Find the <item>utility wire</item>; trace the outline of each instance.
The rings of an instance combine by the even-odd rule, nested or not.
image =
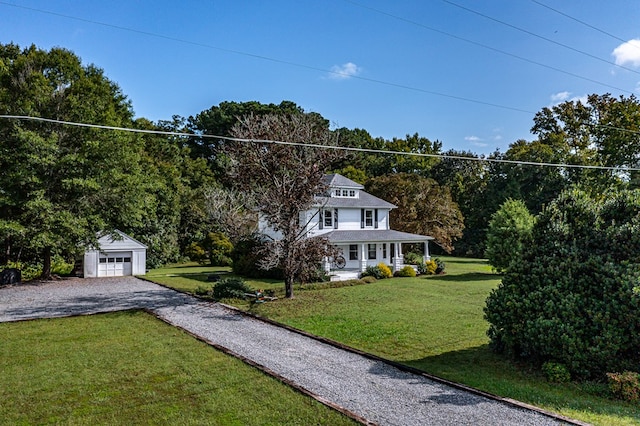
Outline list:
[[[232,49],[225,48],[164,35],[106,23],[40,9],[0,1],[0,4],[13,7],[51,15],[116,29],[177,42],[239,55],[305,69],[341,76],[345,75],[343,72],[325,69],[318,67],[246,52]],[[516,107],[509,106],[450,94],[387,81],[355,75],[349,75],[350,78],[373,83],[407,90],[486,106],[487,106],[529,114],[535,114],[535,112]]]
[[[626,44],[628,41],[588,23],[577,18],[552,7],[539,1],[535,0],[530,0],[534,3],[540,6],[550,10],[558,14],[581,24],[594,30]],[[631,45],[639,49],[640,49],[640,46],[632,43]]]
[[[0,115],[0,119],[11,119],[37,121],[80,127],[122,131],[136,133],[184,137],[194,137],[248,143],[263,143],[323,149],[327,149],[375,154],[396,155],[470,161],[532,166],[578,169],[585,169],[604,170],[620,172],[633,171],[640,171],[640,168],[622,166],[618,167],[541,162],[537,162],[479,157],[472,157],[443,154],[420,153],[364,148],[296,142],[281,141],[277,140],[237,138],[217,135],[197,134],[156,130],[140,129],[73,122],[37,117],[14,115]]]
[[[640,75],[640,71],[635,70],[615,63],[582,50],[573,47],[548,38],[533,32],[498,19],[475,10],[464,6],[449,0],[440,0],[443,2],[471,13],[482,17],[527,34],[548,42],[562,47],[583,55],[597,60]]]
[[[441,30],[423,24],[367,5],[351,0],[343,0],[345,2],[374,12],[424,29],[445,36],[477,46],[495,52],[532,64],[571,76],[580,79],[594,83],[623,92],[634,94],[635,92],[617,87],[606,83],[583,76],[549,65],[524,57],[469,39]]]

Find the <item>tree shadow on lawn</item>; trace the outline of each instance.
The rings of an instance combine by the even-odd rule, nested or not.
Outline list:
[[[431,281],[450,282],[465,282],[482,281],[501,280],[501,275],[491,273],[471,272],[473,273],[454,274],[450,275],[446,274],[433,276],[428,276],[424,278]]]

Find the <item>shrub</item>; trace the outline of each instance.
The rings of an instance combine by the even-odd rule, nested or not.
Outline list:
[[[578,190],[570,190],[563,193],[546,207],[538,217],[532,232],[534,244],[525,245],[518,261],[511,264],[498,287],[489,294],[484,311],[490,326],[488,333],[493,348],[509,355],[537,363],[552,360],[564,364],[575,379],[604,379],[607,372],[631,370],[640,364],[640,298],[633,291],[640,280],[640,191],[621,191],[605,196],[599,201]]]
[[[545,362],[542,366],[542,371],[549,382],[558,383],[565,383],[570,381],[571,377],[570,373],[565,365],[560,363],[550,362]]]
[[[423,263],[423,259],[422,255],[419,254],[414,252],[409,252],[404,255],[404,262],[405,264],[418,265],[422,263]]]
[[[232,263],[232,269],[234,274],[252,278],[263,278],[284,279],[283,270],[275,268],[270,270],[261,269],[258,265],[260,258],[259,251],[264,248],[264,243],[254,236],[252,236],[238,242],[233,249],[231,253]]]
[[[207,260],[207,255],[206,251],[202,248],[200,244],[196,242],[192,242],[185,250],[185,255],[188,256],[191,261],[195,261],[204,264]]]
[[[208,252],[209,261],[212,266],[228,266],[232,263],[230,256],[233,249],[233,245],[229,239],[224,234],[217,232],[213,233],[209,233],[203,242],[204,249]]]
[[[630,371],[626,371],[622,373],[607,373],[607,376],[610,390],[616,398],[633,402],[640,401],[640,374]]]
[[[399,270],[394,273],[394,276],[399,277],[414,277],[416,276],[416,272],[414,268],[413,267],[409,265],[405,265],[402,269]]]
[[[372,277],[376,279],[383,279],[384,277],[382,273],[382,272],[378,266],[367,266],[364,272],[361,273],[361,277]]]
[[[445,268],[446,266],[444,261],[443,261],[439,258],[435,258],[436,267],[435,272],[436,275],[442,274],[445,272]]]
[[[212,294],[214,299],[218,300],[226,298],[244,298],[245,293],[253,293],[253,290],[248,286],[244,280],[238,277],[228,277],[220,280],[213,287]]]
[[[519,200],[508,199],[501,206],[492,216],[487,231],[486,252],[485,254],[490,263],[497,272],[501,273],[506,271],[512,262],[517,261],[524,246],[529,243],[533,226],[535,222],[535,217],[531,215],[523,201]]]
[[[380,271],[382,275],[382,278],[390,278],[394,275],[393,274],[389,266],[383,263],[379,263],[377,266],[377,267]]]
[[[430,275],[439,274],[444,272],[444,264],[441,260],[436,258],[437,259],[432,259],[425,262],[419,263],[417,266],[417,272],[421,275]]]
[[[367,283],[367,284],[376,282],[378,280],[373,276],[364,276],[360,279],[365,283]]]

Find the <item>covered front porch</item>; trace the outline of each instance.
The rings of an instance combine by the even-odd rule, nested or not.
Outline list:
[[[338,230],[325,234],[329,241],[342,250],[342,259],[325,259],[324,264],[325,272],[330,275],[332,280],[342,280],[359,278],[360,274],[365,271],[368,266],[375,266],[381,263],[389,265],[393,272],[400,270],[405,266],[402,245],[412,243],[422,243],[424,248],[424,257],[426,261],[430,259],[428,242],[433,239],[432,237],[391,230],[340,231]]]

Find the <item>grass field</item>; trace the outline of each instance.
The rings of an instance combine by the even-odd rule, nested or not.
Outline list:
[[[499,282],[499,276],[492,273],[490,267],[482,260],[443,257],[447,265],[447,274],[438,276],[388,279],[365,285],[311,290],[296,288],[294,299],[271,302],[250,307],[255,313],[305,331],[343,343],[349,346],[418,368],[432,374],[502,396],[515,399],[594,424],[607,425],[640,425],[640,407],[608,398],[605,384],[593,383],[582,384],[572,383],[559,385],[548,383],[538,371],[514,363],[495,354],[489,349],[486,331],[488,327],[482,312],[487,295]],[[187,276],[189,268],[152,271],[148,278],[161,283],[188,291],[206,283],[206,274],[216,270],[211,268],[199,269],[200,275]],[[248,281],[255,288],[281,288],[284,284],[273,281]],[[231,302],[244,309],[249,309],[249,305],[243,301]]]
[[[336,425],[356,424],[352,420],[306,396],[236,359],[224,354],[143,312],[123,312],[102,315],[0,324],[0,425],[33,424],[98,424],[121,425],[147,424],[214,425],[309,425],[313,424]]]

